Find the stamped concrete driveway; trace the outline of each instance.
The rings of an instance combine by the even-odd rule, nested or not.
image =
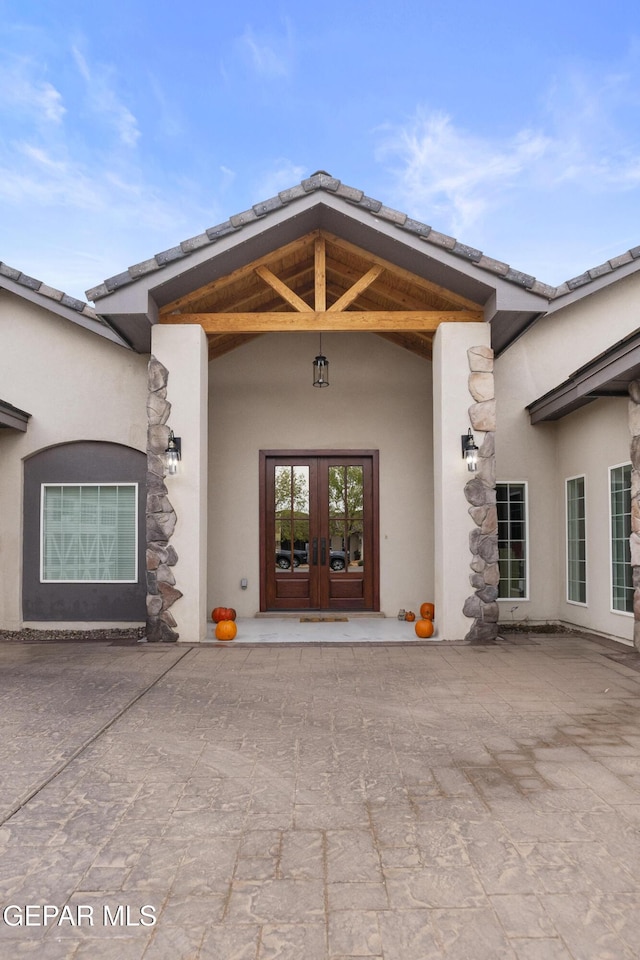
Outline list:
[[[106,644],[0,644],[0,751],[2,763],[0,850],[0,958],[52,960],[270,960],[637,960],[640,952],[640,655],[625,647],[559,636],[473,647],[462,644],[253,647],[110,646]]]

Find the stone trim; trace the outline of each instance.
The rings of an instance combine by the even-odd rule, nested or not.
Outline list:
[[[630,446],[631,474],[631,526],[630,545],[631,563],[633,574],[634,598],[634,626],[633,641],[636,648],[640,650],[640,380],[634,380],[629,384],[628,423],[631,440]]]
[[[175,642],[180,636],[174,629],[178,624],[168,608],[183,594],[174,586],[176,582],[171,568],[177,563],[178,557],[174,547],[169,542],[175,528],[177,516],[168,498],[168,492],[164,481],[165,473],[164,452],[167,448],[170,430],[167,425],[172,405],[166,398],[169,371],[152,355],[148,363],[147,436],[146,568],[147,588],[146,604],[147,610],[146,634],[148,642]]]
[[[469,409],[469,418],[473,430],[485,433],[479,451],[477,471],[465,485],[464,494],[470,505],[468,512],[476,525],[470,534],[469,543],[472,556],[470,582],[476,593],[466,599],[463,609],[463,614],[474,622],[465,639],[472,643],[485,643],[494,641],[498,633],[498,589],[499,579],[495,455],[496,408],[494,378],[494,353],[488,346],[475,346],[467,350],[469,368],[468,387],[474,402]]]

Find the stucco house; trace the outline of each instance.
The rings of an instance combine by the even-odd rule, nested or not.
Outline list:
[[[640,523],[637,499],[640,419],[640,246],[555,288],[509,267],[319,171],[296,186],[87,290],[92,307],[0,264],[0,444],[3,478],[0,488],[0,630],[146,625],[148,640],[202,641],[212,605],[233,605],[241,616],[322,611],[387,614],[435,600],[438,639],[492,640],[501,622],[566,623],[640,645],[634,590]],[[181,456],[174,473],[166,451],[175,447]]]

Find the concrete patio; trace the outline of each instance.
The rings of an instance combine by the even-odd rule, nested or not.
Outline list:
[[[558,636],[512,638],[488,647],[451,643],[299,644],[110,645],[106,643],[0,643],[0,811],[0,957],[46,960],[471,960],[637,960],[640,935],[640,654],[629,647],[588,637]]]

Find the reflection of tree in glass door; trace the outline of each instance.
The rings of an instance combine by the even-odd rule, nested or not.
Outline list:
[[[280,569],[297,569],[308,565],[308,557],[310,534],[309,466],[286,465],[275,467],[274,486],[275,526],[275,550],[276,566]]]
[[[362,465],[333,465],[328,467],[329,513],[330,565],[333,572],[347,572],[354,566],[364,566],[363,510],[364,504],[364,481]]]

